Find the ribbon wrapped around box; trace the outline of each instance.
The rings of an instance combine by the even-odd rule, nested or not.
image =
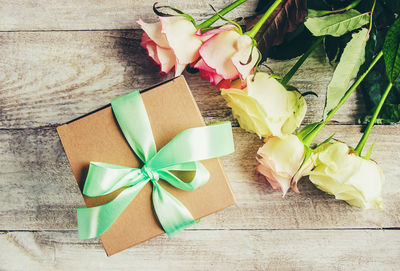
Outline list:
[[[206,126],[192,123],[185,129],[165,126],[167,130],[174,130],[174,135],[171,140],[172,133],[163,139],[161,145],[158,136],[161,131],[152,125],[159,121],[150,120],[154,109],[146,110],[155,103],[158,110],[164,112],[170,125],[174,126],[181,121],[186,122],[186,112],[193,117],[200,115],[183,77],[179,77],[167,83],[146,91],[142,96],[138,90],[113,99],[111,103],[114,125],[110,125],[110,107],[106,108],[57,128],[70,164],[79,183],[86,174],[83,190],[87,207],[77,208],[79,238],[85,239],[100,236],[108,255],[158,235],[159,231],[154,234],[154,223],[149,223],[148,214],[143,212],[149,209],[147,198],[150,192],[150,208],[157,226],[170,235],[192,224],[201,217],[233,204],[234,200],[228,184],[212,178],[215,173],[226,178],[217,157],[229,154],[234,151],[231,125],[228,121]],[[108,158],[103,155],[110,152],[105,145],[112,149],[115,144],[111,144],[116,137],[115,126],[119,127],[118,142],[123,138],[125,145],[120,155],[126,156],[126,144],[135,155],[136,163],[127,165],[126,158],[120,163],[116,163],[120,159]],[[213,184],[221,196],[229,196],[216,205],[199,216],[196,208],[192,208],[195,215],[191,214],[192,200],[200,204],[207,201],[207,191],[212,191]],[[86,146],[89,153],[83,160],[89,159],[92,148],[100,150],[90,162],[89,168],[85,167],[76,170],[76,161],[83,159],[78,149],[86,143],[92,146]],[[127,227],[136,228],[140,226],[149,228],[150,234],[144,234],[143,230],[137,231],[137,236],[131,238],[133,232],[123,232]],[[103,138],[100,145],[94,136],[90,136],[93,142],[81,130],[89,128],[90,134],[94,133]],[[109,113],[102,124],[101,117],[102,110]],[[177,115],[172,111],[179,111],[179,105],[187,108]],[[214,191],[209,194],[211,200],[218,200]],[[111,156],[118,157],[119,146]],[[115,132],[107,135],[107,126]],[[146,100],[146,95],[154,98]],[[130,241],[125,241],[124,234]],[[207,183],[210,178],[213,183]],[[119,244],[118,238],[123,244]]]

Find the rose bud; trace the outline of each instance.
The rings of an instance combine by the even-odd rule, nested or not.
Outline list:
[[[198,51],[202,43],[201,39],[196,34],[197,29],[190,20],[182,16],[172,16],[170,17],[159,17],[160,22],[148,24],[144,22],[140,19],[137,21],[144,31],[140,45],[146,49],[150,58],[159,66],[162,73],[169,73],[173,67],[175,69],[175,76],[181,75],[187,65],[193,63],[199,59],[199,53]]]
[[[238,120],[241,127],[250,132],[256,133],[259,137],[280,136],[292,133],[299,127],[306,113],[307,107],[304,97],[296,91],[289,91],[275,79],[268,74],[263,72],[258,72],[253,81],[253,75],[249,76],[247,80],[247,87],[243,89],[232,88],[228,89],[222,89],[221,93],[227,102],[228,106],[232,108],[233,115]]]
[[[303,163],[306,153],[304,144],[299,139],[296,135],[290,134],[279,137],[271,137],[266,139],[264,145],[258,150],[257,155],[258,155],[257,159],[260,164],[257,166],[257,170],[264,176],[274,189],[281,190],[284,196],[290,187],[296,192],[298,193],[297,183],[299,179],[310,171],[313,167],[312,160],[309,158]]]
[[[204,37],[208,38],[199,49],[201,59],[196,63],[194,67],[200,70],[200,74],[203,79],[209,80],[211,84],[216,85],[220,88],[229,88],[232,80],[239,78],[243,81],[249,76],[257,62],[259,57],[259,52],[253,44],[252,40],[249,36],[241,34],[237,27],[233,25],[227,25],[218,29],[212,30],[213,32],[201,34],[200,37]],[[214,34],[211,37],[210,33]]]
[[[367,209],[372,208],[381,209],[383,205],[381,194],[384,180],[383,172],[376,162],[359,157],[353,152],[349,148],[346,144],[338,142],[329,143],[320,148],[313,156],[315,167],[309,174],[311,182],[318,188],[330,194],[334,195],[336,199],[344,200],[351,205]]]

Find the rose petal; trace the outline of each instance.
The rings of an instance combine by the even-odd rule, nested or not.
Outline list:
[[[224,89],[229,88],[231,84],[231,80],[224,79],[220,81],[217,85],[218,89]]]
[[[286,121],[282,127],[282,132],[287,134],[292,133],[300,126],[305,116],[307,109],[307,104],[304,98],[301,94],[295,91],[290,91],[286,94],[288,94],[288,103],[289,111],[293,112]]]
[[[154,23],[145,23],[142,19],[138,19],[137,22],[145,32],[151,40],[152,40],[159,46],[165,48],[170,48],[170,47],[167,40],[165,34],[161,33],[162,27],[162,26],[160,22]]]
[[[234,79],[238,77],[238,73],[235,67],[232,62],[232,57],[236,52],[236,40],[241,36],[238,32],[234,30],[229,30],[216,35],[209,39],[200,47],[199,51],[200,55],[206,64],[210,67],[215,69],[217,74],[226,79]]]
[[[207,31],[203,33],[201,28],[197,30],[195,34],[204,42],[213,36],[222,32],[223,32],[234,29],[236,27],[233,25],[229,25],[231,24],[227,25]]]
[[[339,142],[327,144],[316,153],[314,159],[316,166],[310,173],[310,181],[320,189],[330,194],[334,195],[336,199],[346,200],[349,204],[363,208],[375,208],[379,209],[383,206],[381,194],[384,180],[384,176],[380,167],[373,161],[364,159],[354,154],[349,154],[349,149],[347,145]]]
[[[271,77],[266,73],[259,72],[254,79],[248,77],[247,83],[248,95],[256,100],[262,109],[267,117],[265,120],[273,136],[282,136],[282,127],[285,122],[293,113],[290,109],[288,105],[288,91],[275,79]]]
[[[232,112],[235,118],[238,120],[241,127],[242,128],[250,132],[256,133],[260,137],[270,134],[270,130],[264,120],[265,118],[264,112],[259,110],[261,109],[257,105],[257,101],[251,97],[247,96],[247,89],[243,90],[235,88],[231,88],[229,89],[221,89],[221,93],[223,97],[227,102],[228,106],[232,108]]]
[[[214,69],[210,67],[205,63],[203,59],[200,59],[194,66],[194,68],[198,68],[197,69],[212,73],[215,73],[215,69]]]
[[[165,35],[168,41],[169,46],[172,48],[177,58],[177,62],[181,64],[187,64],[191,63],[195,61],[199,58],[199,54],[198,50],[202,44],[202,42],[199,37],[195,35],[196,29],[192,22],[186,18],[181,16],[173,16],[171,17],[160,17],[162,27],[162,31]]]
[[[293,177],[298,170],[302,162],[304,154],[304,144],[300,141],[296,135],[291,134],[281,137],[272,137],[266,140],[263,146],[258,150],[257,154],[262,157],[261,161],[274,166],[273,171],[280,173],[284,173]],[[268,162],[270,161],[274,163]]]
[[[266,167],[260,164],[261,165],[258,165],[256,169],[263,175],[264,175],[267,180],[271,185],[274,189],[278,190],[281,189],[282,191],[283,197],[285,196],[290,187],[290,179],[286,177],[283,177],[275,175],[273,171]]]
[[[172,68],[175,64],[175,56],[172,50],[171,49],[167,49],[157,46],[157,55],[160,62],[161,70],[161,71],[165,73],[169,73]]]
[[[149,38],[146,33],[143,33],[142,37],[142,41],[140,45],[146,49],[149,57],[158,65],[160,65],[160,62],[157,55],[157,45],[150,39]]]
[[[239,74],[242,81],[244,81],[249,75],[252,70],[256,64],[259,57],[259,53],[255,46],[252,50],[253,45],[250,37],[246,35],[241,35],[237,41],[237,52],[232,56],[232,61],[236,68]],[[249,63],[250,54],[251,54],[251,59]]]
[[[186,67],[186,64],[181,64],[177,63],[175,66],[175,77],[176,77],[182,74]]]

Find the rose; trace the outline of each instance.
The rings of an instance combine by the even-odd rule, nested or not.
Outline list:
[[[142,37],[141,46],[147,50],[149,57],[153,59],[156,64],[160,66],[160,71],[164,73],[169,73],[174,66],[175,68],[175,76],[181,75],[187,65],[193,63],[199,59],[199,53],[198,51],[202,43],[201,38],[196,33],[197,29],[190,20],[182,16],[172,16],[170,17],[159,17],[160,22],[149,24],[144,22],[140,19],[137,21],[144,31]]]
[[[220,88],[229,88],[231,81],[239,77],[244,82],[253,69],[256,64],[259,57],[259,53],[253,43],[253,40],[247,35],[242,35],[236,26],[232,25],[227,25],[213,31],[211,36],[209,31],[203,34],[199,34],[199,36],[208,38],[199,49],[201,59],[196,63],[194,67],[200,70],[200,74],[203,79],[209,80],[211,84],[216,85]]]
[[[381,194],[384,180],[384,176],[380,167],[373,161],[362,158],[353,153],[346,144],[338,142],[333,143],[329,143],[324,146],[313,155],[313,159],[316,166],[309,174],[311,182],[318,188],[330,194],[334,195],[336,199],[344,200],[351,205],[357,206],[363,208],[375,208],[379,209],[383,206]]]
[[[306,174],[314,167],[311,159],[307,159],[303,165],[302,164],[305,157],[305,146],[296,135],[291,134],[289,135],[285,135],[281,137],[271,137],[266,139],[264,145],[258,150],[257,155],[258,155],[257,159],[260,164],[257,166],[257,170],[264,176],[274,189],[281,189],[284,197],[290,187],[296,192],[298,193],[297,183],[300,178]]]
[[[305,115],[307,108],[305,100],[298,92],[286,90],[278,81],[266,73],[262,72],[258,72],[252,81],[253,76],[249,76],[247,80],[247,86],[244,90],[235,88],[221,90],[222,95],[232,109],[234,117],[238,119],[240,126],[247,131],[255,133],[261,137],[280,136],[294,132],[297,127],[299,127]]]

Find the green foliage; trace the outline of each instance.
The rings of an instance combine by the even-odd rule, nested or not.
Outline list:
[[[359,72],[364,72],[378,52],[382,50],[386,35],[391,25],[394,23],[397,11],[390,7],[389,2],[393,4],[392,0],[388,1],[384,0],[377,0],[375,10],[373,14],[373,24],[369,39],[366,46],[365,63],[361,68]],[[366,115],[359,121],[365,123],[369,121],[382,96],[382,94],[389,82],[386,73],[385,64],[383,60],[380,60],[369,73],[361,84],[360,90],[365,101],[365,105]],[[379,124],[400,123],[400,83],[395,80],[393,86],[378,116],[376,123]],[[367,5],[363,5],[361,11],[365,11],[369,8]]]
[[[386,71],[389,81],[393,83],[396,80],[400,73],[400,18],[398,18],[390,28],[387,33],[383,47],[384,58],[385,62]]]
[[[400,0],[386,0],[384,1],[385,3],[393,12],[400,13]]]
[[[373,14],[372,27],[365,49],[365,63],[361,66],[359,74],[364,72],[378,52],[382,49],[386,34],[389,28],[400,15],[400,0],[377,0]],[[369,119],[379,101],[384,90],[388,83],[383,58],[374,67],[361,84],[359,89],[365,102],[366,116],[361,120],[364,122]],[[269,57],[277,59],[289,59],[302,54],[313,44],[315,38],[302,23],[293,33],[286,34],[283,43],[278,46],[273,46],[269,51]],[[395,81],[392,89],[384,104],[378,117],[377,123],[400,123],[400,79]],[[330,61],[334,64],[340,62],[345,47],[351,38],[353,33],[356,29],[338,37],[330,36],[326,36],[324,42],[324,49]],[[322,14],[326,13],[330,14],[334,11],[342,9],[354,2],[354,0],[307,0],[307,8],[312,9]],[[353,9],[362,14],[369,13],[375,0],[363,0]],[[313,11],[308,16],[313,16]],[[327,15],[321,18],[327,17],[331,15]]]
[[[362,122],[368,122],[371,117],[371,115],[379,102],[382,96],[383,91],[389,82],[386,75],[384,62],[380,61],[368,75],[362,83],[361,88],[366,104],[367,115]],[[376,123],[381,124],[400,123],[400,84],[399,80],[395,81],[391,91],[384,104],[377,119]]]
[[[348,32],[352,31],[359,28],[364,25],[369,23],[369,13],[363,13],[363,14],[353,9],[351,9],[342,13],[331,14],[326,16],[321,17],[317,17],[307,18],[305,25],[315,36],[320,36],[329,35],[337,37],[343,35]]]
[[[302,23],[294,32],[288,33],[285,36],[283,43],[280,45],[271,47],[268,52],[268,57],[273,59],[280,60],[284,60],[291,59],[301,55],[308,50],[307,49],[311,47],[314,42],[317,38],[311,34],[311,33]]]
[[[364,28],[357,33],[354,33],[351,40],[348,43],[344,49],[342,57],[337,67],[334,72],[332,79],[328,86],[327,93],[326,104],[324,112],[324,118],[326,117],[327,113],[335,107],[339,102],[346,92],[348,88],[350,81],[354,79],[357,75],[358,71],[360,67],[364,61],[365,49],[366,42],[368,38],[368,30]]]
[[[283,0],[276,8],[262,26],[254,38],[257,42],[257,47],[260,51],[264,61],[269,54],[269,51],[272,46],[280,45],[284,40],[286,34],[295,31],[298,25],[302,23],[307,13],[307,0]],[[263,14],[274,1],[266,0],[260,0],[256,12],[261,14],[245,19],[246,27],[249,30],[261,18]]]

